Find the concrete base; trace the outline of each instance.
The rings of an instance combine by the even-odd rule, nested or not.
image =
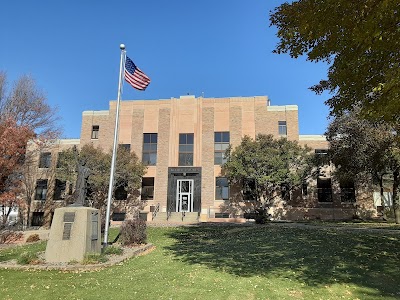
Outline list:
[[[101,226],[99,210],[93,208],[83,207],[63,207],[55,210],[55,211],[45,254],[45,258],[47,262],[59,262],[82,261],[86,253],[101,253]]]

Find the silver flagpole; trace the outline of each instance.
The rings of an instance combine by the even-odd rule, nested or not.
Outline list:
[[[104,235],[103,246],[103,251],[107,247],[108,241],[108,236],[110,221],[110,215],[112,198],[114,182],[115,171],[115,167],[117,154],[118,136],[119,122],[119,114],[121,95],[122,88],[124,76],[125,49],[125,45],[121,43],[120,47],[121,51],[120,68],[119,82],[117,102],[115,123],[114,138],[113,147],[111,168],[109,185],[107,205],[106,218]]]

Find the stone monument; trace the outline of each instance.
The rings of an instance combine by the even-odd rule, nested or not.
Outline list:
[[[59,262],[82,261],[87,253],[101,253],[101,229],[100,214],[98,209],[91,208],[83,206],[86,194],[86,181],[90,174],[90,169],[83,164],[77,166],[78,172],[75,195],[75,201],[72,205],[65,207],[56,209],[54,215],[45,254],[45,258],[47,262]]]

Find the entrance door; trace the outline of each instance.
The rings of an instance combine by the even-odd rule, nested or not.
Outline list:
[[[193,192],[194,180],[192,179],[178,179],[177,182],[177,192],[176,211],[179,212],[192,212],[193,210]]]

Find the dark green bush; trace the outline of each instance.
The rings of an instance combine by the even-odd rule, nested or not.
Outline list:
[[[130,220],[124,221],[124,222],[121,227],[121,231],[120,238],[121,244],[125,246],[126,245],[142,244],[146,243],[147,238],[146,227],[146,221],[139,219],[132,219],[134,220]]]

